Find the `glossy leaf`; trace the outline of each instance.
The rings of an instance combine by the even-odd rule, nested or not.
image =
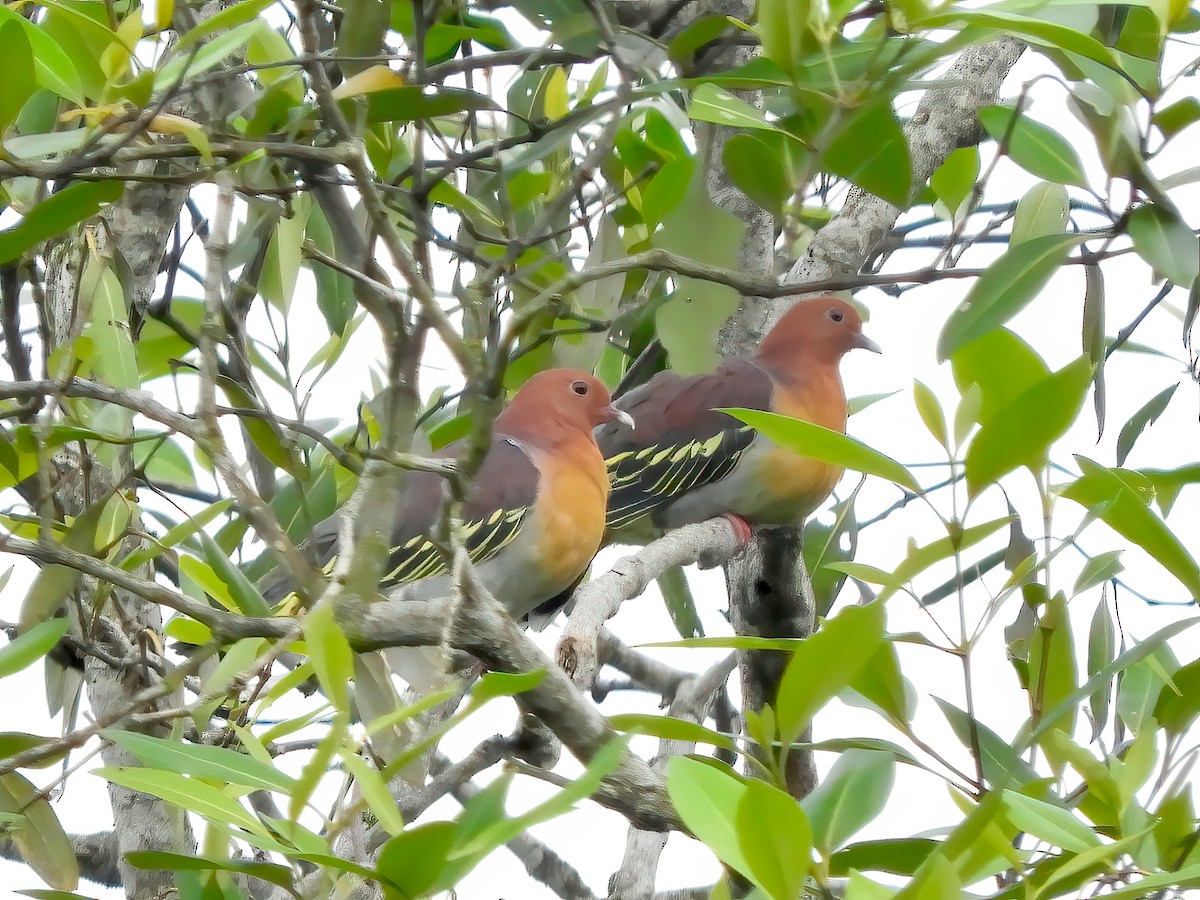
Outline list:
[[[407,898],[421,897],[432,893],[454,848],[457,828],[454,822],[434,821],[408,828],[385,843],[380,851],[377,865],[380,873]]]
[[[1069,219],[1069,199],[1066,189],[1060,184],[1041,182],[1028,190],[1017,203],[1011,234],[1011,245],[1017,245],[1039,237],[1064,234]]]
[[[970,752],[974,753],[974,745],[977,740],[985,779],[992,788],[998,790],[1010,785],[1021,788],[1033,783],[1040,777],[1035,769],[1014,750],[1010,744],[981,722],[972,720],[968,714],[946,701],[935,697],[935,700],[957,738]]]
[[[1171,679],[1178,692],[1169,688],[1161,691],[1153,710],[1153,717],[1170,736],[1182,735],[1200,715],[1200,660],[1194,660],[1171,674]]]
[[[1004,790],[1003,795],[1005,816],[1018,828],[1055,846],[1074,853],[1081,853],[1100,844],[1100,839],[1085,823],[1061,807],[1023,795],[1011,790]]]
[[[774,900],[790,900],[802,894],[808,872],[813,839],[809,822],[803,809],[790,795],[760,780],[749,780],[737,811],[737,822],[742,850],[750,870],[749,878]]]
[[[339,711],[348,711],[350,707],[348,686],[353,676],[353,655],[346,638],[335,620],[332,605],[319,603],[316,608],[304,617],[303,622],[306,646],[323,691]]]
[[[905,208],[909,205],[912,177],[912,170],[907,141],[888,101],[867,104],[852,115],[847,123],[836,135],[822,155],[822,164],[832,173],[847,179],[866,191],[898,207]]]
[[[948,436],[945,415],[937,398],[933,391],[920,381],[914,381],[913,393],[916,407],[921,418],[927,429],[937,442],[948,449]]]
[[[618,731],[631,731],[667,740],[709,744],[728,749],[733,749],[735,745],[732,738],[691,721],[660,715],[627,713],[608,716],[611,727]]]
[[[884,611],[882,602],[875,602],[864,606],[848,607],[826,622],[821,629],[797,645],[782,677],[775,709],[778,721],[781,740],[785,743],[795,742],[818,709],[849,684],[874,655],[883,642]]]
[[[1169,686],[1167,680],[1179,669],[1179,664],[1169,646],[1164,646],[1126,669],[1121,675],[1116,692],[1116,711],[1122,722],[1133,732],[1140,735],[1145,725],[1154,724],[1153,713],[1161,696],[1166,693],[1174,694],[1178,686]]]
[[[203,781],[173,772],[156,769],[118,767],[93,770],[94,774],[113,783],[160,798],[218,823],[245,829],[251,832],[262,832],[262,826],[241,804],[226,792]]]
[[[747,793],[747,783],[727,767],[684,756],[670,758],[667,767],[666,787],[677,812],[689,831],[708,846],[722,862],[747,877],[751,877],[750,866],[744,854],[737,817],[739,805]]]
[[[715,85],[706,82],[697,86],[693,92],[688,107],[689,118],[729,127],[755,129],[774,131],[775,127],[766,121],[762,112],[737,96]]]
[[[1182,287],[1190,288],[1200,271],[1200,239],[1178,216],[1175,212],[1158,205],[1145,205],[1134,210],[1129,219],[1129,232],[1137,252],[1156,272]]]
[[[26,632],[11,640],[0,649],[0,679],[20,671],[46,655],[66,633],[70,627],[70,620],[64,617],[46,620],[35,625]]]
[[[848,750],[840,754],[831,770],[802,802],[813,831],[813,844],[823,855],[828,856],[879,815],[886,804],[894,779],[895,761],[891,754],[865,750]]]
[[[979,118],[993,139],[1003,143],[1012,159],[1023,168],[1038,177],[1062,185],[1069,184],[1087,187],[1079,156],[1070,144],[1054,130],[1029,118],[1024,114],[1005,106],[989,106],[979,110]]]
[[[96,215],[104,204],[116,201],[123,193],[124,183],[117,181],[73,182],[41,202],[27,213],[19,224],[0,232],[0,264],[11,262],[43,241],[65,231],[76,224]]]
[[[0,130],[13,122],[36,88],[36,71],[32,48],[29,39],[22,28],[17,22],[0,19],[0,58],[6,89],[0,97]]]
[[[125,854],[124,859],[135,868],[146,870],[193,871],[215,871],[230,872],[248,878],[252,878],[289,889],[293,887],[292,871],[286,866],[258,860],[228,859],[215,859],[155,851],[137,851]]]
[[[262,790],[289,792],[296,786],[294,779],[270,765],[243,753],[228,748],[203,744],[191,744],[118,729],[106,729],[100,733],[104,738],[124,748],[148,768],[161,769],[184,775]]]
[[[930,177],[930,187],[951,219],[955,219],[964,212],[961,208],[972,195],[980,169],[979,151],[977,147],[965,147],[954,150]]]
[[[949,359],[963,346],[1003,325],[1033,300],[1057,271],[1070,248],[1080,242],[1080,237],[1073,235],[1050,235],[1032,239],[1011,247],[987,268],[971,288],[963,302],[948,318],[939,338],[937,351],[939,362]]]
[[[1200,569],[1188,549],[1149,507],[1147,501],[1137,494],[1117,472],[1103,467],[1081,456],[1075,456],[1084,474],[1063,490],[1062,496],[1082,505],[1120,534],[1144,549],[1185,585],[1193,597],[1200,596]]]
[[[778,445],[794,450],[798,454],[820,461],[836,464],[852,470],[879,476],[916,492],[920,492],[920,486],[913,476],[898,462],[851,437],[813,423],[774,413],[747,409],[723,409],[722,411],[746,423]]]
[[[45,883],[58,890],[69,891],[76,889],[79,879],[79,870],[76,856],[70,841],[50,804],[37,788],[17,771],[0,774],[0,814],[14,817],[17,826],[7,830],[22,858]]]
[[[254,617],[265,618],[271,616],[271,610],[259,591],[240,568],[236,566],[207,533],[200,531],[199,535],[206,559],[209,565],[227,587],[232,600],[243,614]]]
[[[1065,434],[1078,415],[1092,378],[1091,362],[1085,357],[1081,358],[1030,387],[985,422],[968,448],[965,463],[968,489],[974,495],[1020,465],[1036,469],[1042,465],[1051,445]]]
[[[686,574],[682,567],[674,566],[658,577],[656,581],[671,619],[681,637],[686,638],[703,635],[703,628]]]
[[[1153,425],[1164,412],[1179,385],[1176,383],[1158,393],[1139,409],[1123,426],[1117,440],[1117,465],[1122,467],[1137,440],[1148,426]]]

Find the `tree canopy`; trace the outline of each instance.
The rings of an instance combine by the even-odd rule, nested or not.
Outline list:
[[[1190,487],[1198,481],[1193,330],[1200,299],[1197,8],[1183,0],[1005,0],[983,4],[913,0],[237,0],[34,0],[0,7],[0,313],[6,371],[0,385],[0,547],[10,558],[0,677],[10,693],[0,736],[0,810],[9,883],[39,897],[91,896],[101,884],[141,898],[494,897],[728,898],[1172,897],[1200,884],[1200,840],[1192,792],[1200,698],[1194,608],[1200,585]],[[538,371],[579,367],[624,392],[665,367],[689,375],[750,351],[796,297],[826,293],[854,299],[887,355],[878,363],[848,362],[849,438],[771,413],[745,419],[780,445],[848,469],[830,502],[801,526],[760,529],[746,549],[724,519],[677,529],[641,549],[603,552],[556,628],[527,633],[464,575],[453,602],[389,603],[377,593],[399,490],[412,470],[444,474],[443,554],[464,572],[458,509],[504,400]],[[377,649],[443,645],[467,657],[450,687],[418,697],[385,674]],[[347,509],[331,578],[301,553],[314,525]],[[73,797],[102,782],[112,806],[95,824]],[[278,604],[260,586],[271,570],[287,572],[297,590]],[[463,439],[453,464],[430,453]]]

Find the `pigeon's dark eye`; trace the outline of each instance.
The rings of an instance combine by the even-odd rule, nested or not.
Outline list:
[[[831,319],[835,322],[839,323],[843,321],[844,317],[844,313],[839,310],[835,309],[830,309],[828,314]]]
[[[570,386],[572,391],[576,394],[582,396],[586,396],[589,390],[587,383],[581,380],[573,381]]]

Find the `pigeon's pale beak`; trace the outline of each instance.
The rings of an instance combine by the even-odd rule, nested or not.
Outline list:
[[[875,353],[882,354],[882,350],[880,346],[860,331],[856,334],[854,347],[868,350]]]
[[[609,405],[606,410],[609,421],[618,422],[627,426],[632,430],[636,429],[635,422],[631,415],[625,411],[618,408],[614,405]]]

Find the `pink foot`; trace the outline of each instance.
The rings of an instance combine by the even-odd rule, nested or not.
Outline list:
[[[753,535],[753,529],[746,520],[737,515],[730,513],[726,513],[723,517],[729,521],[738,540],[740,545],[744,547],[748,545],[752,539]]]

